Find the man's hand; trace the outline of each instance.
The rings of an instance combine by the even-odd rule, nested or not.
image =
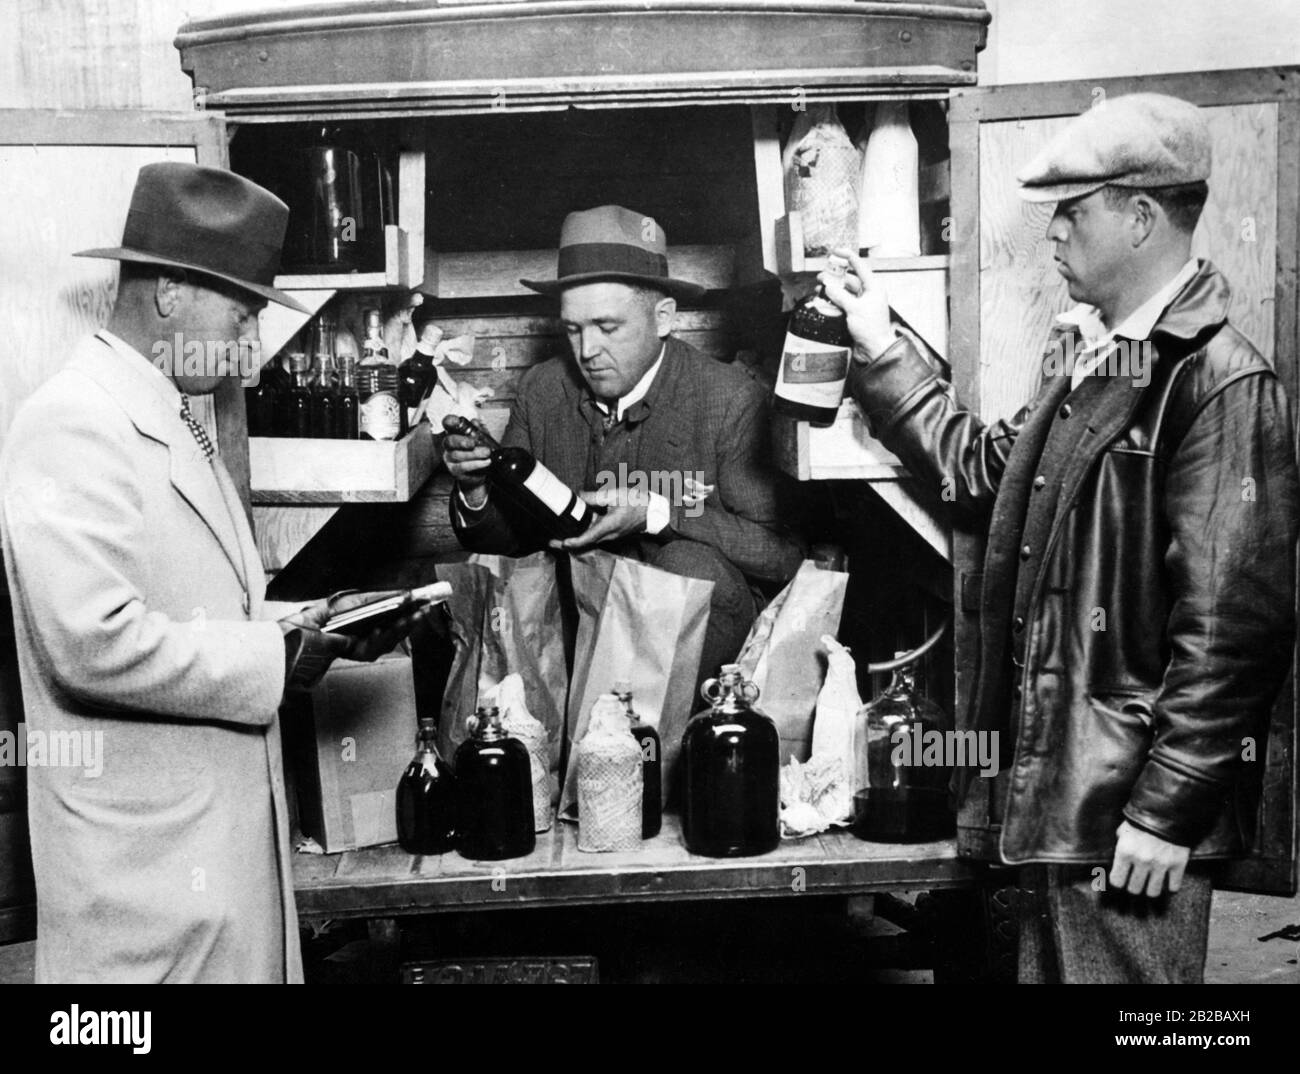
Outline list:
[[[1125,821],[1118,828],[1118,841],[1109,880],[1112,887],[1136,895],[1144,893],[1153,898],[1160,896],[1168,879],[1168,889],[1171,893],[1179,890],[1190,855],[1190,848],[1177,845],[1134,827]]]
[[[482,487],[486,479],[485,472],[489,464],[490,449],[477,445],[476,439],[448,431],[443,445],[444,459],[448,470],[466,495],[471,505],[481,506],[481,494],[472,492]],[[444,424],[450,419],[444,417]]]
[[[888,300],[885,290],[868,267],[867,262],[856,254],[845,249],[838,249],[832,252],[847,260],[851,267],[842,278],[824,271],[818,277],[828,298],[845,311],[849,331],[859,351],[866,353],[856,355],[861,360],[870,361],[875,359],[895,341],[897,334],[891,323]]]
[[[423,617],[431,612],[434,605],[420,605],[391,624],[356,637],[340,634],[327,634],[323,632],[324,625],[331,617],[376,600],[395,595],[401,591],[349,593],[314,602],[300,612],[280,620],[282,630],[287,633],[290,628],[298,627],[318,633],[313,639],[330,661],[341,658],[370,662],[393,649]]]
[[[581,498],[590,504],[607,507],[607,513],[598,517],[586,531],[579,536],[562,541],[550,541],[549,547],[559,550],[579,550],[627,536],[642,534],[646,532],[649,498],[647,494],[638,490],[618,489],[602,489],[597,491],[579,493]]]

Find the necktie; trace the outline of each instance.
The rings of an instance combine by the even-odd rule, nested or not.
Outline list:
[[[180,396],[181,402],[180,415],[204,454],[205,459],[211,461],[215,453],[213,445],[205,429],[194,417],[190,409],[188,396],[182,392]]]
[[[608,434],[614,427],[618,423],[618,419],[616,411],[604,411],[602,414],[602,423],[604,432]]]

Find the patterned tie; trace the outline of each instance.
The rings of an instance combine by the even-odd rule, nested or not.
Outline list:
[[[208,461],[213,459],[215,452],[213,445],[205,429],[194,417],[190,409],[189,400],[187,394],[181,393],[180,397],[181,401],[180,416],[187,426]]]
[[[602,415],[603,432],[607,434],[618,424],[618,419],[616,411],[604,411]]]

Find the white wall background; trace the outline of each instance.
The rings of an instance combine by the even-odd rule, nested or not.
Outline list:
[[[1022,83],[1300,64],[1300,0],[984,0],[993,16],[987,45],[979,60],[980,84]]]

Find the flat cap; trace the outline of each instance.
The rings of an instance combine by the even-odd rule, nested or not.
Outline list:
[[[1124,187],[1165,187],[1207,180],[1211,170],[1211,144],[1206,120],[1198,106],[1174,97],[1146,92],[1104,99],[1068,123],[1017,175],[1020,197],[1031,202],[1059,201],[1080,197],[1109,184]]]

